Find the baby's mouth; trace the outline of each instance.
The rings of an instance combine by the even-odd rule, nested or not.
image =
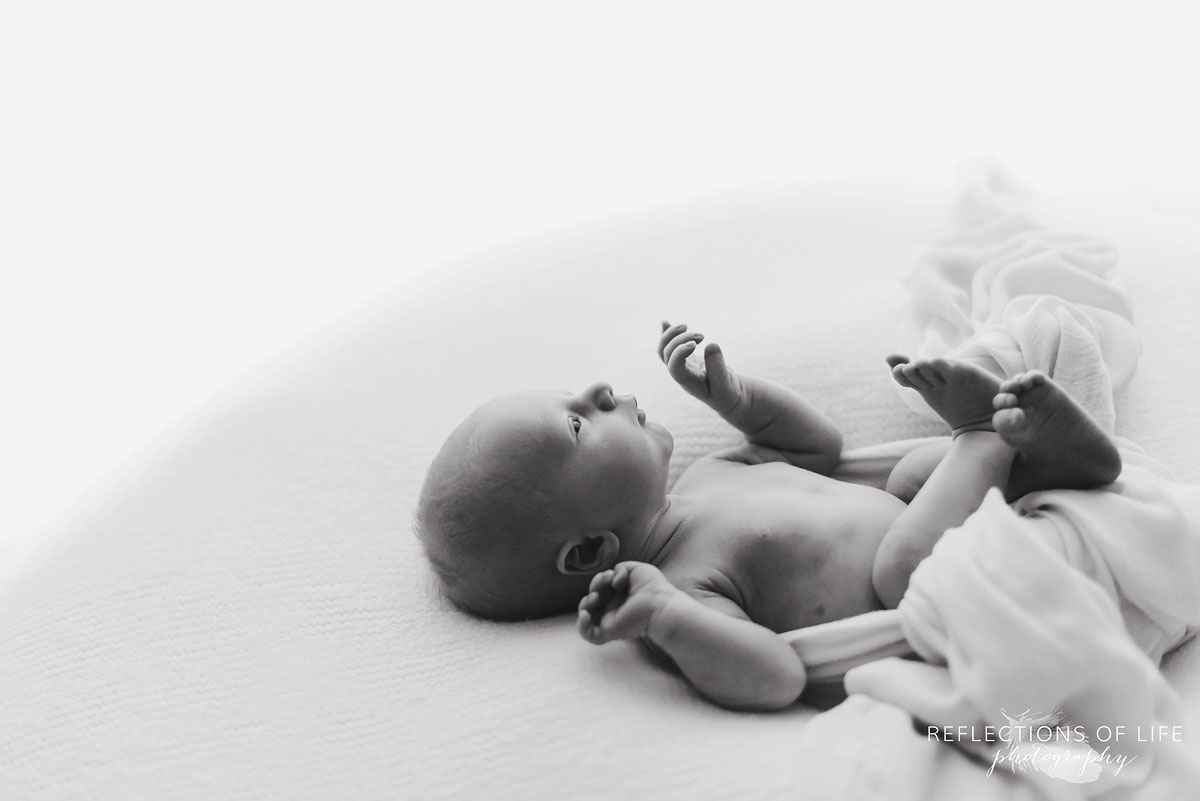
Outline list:
[[[638,421],[640,425],[645,425],[646,417],[646,413],[640,408],[636,410],[637,414]]]

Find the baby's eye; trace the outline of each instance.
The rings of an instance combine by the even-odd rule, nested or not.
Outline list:
[[[569,415],[569,422],[576,436],[582,427],[582,419],[576,415]]]

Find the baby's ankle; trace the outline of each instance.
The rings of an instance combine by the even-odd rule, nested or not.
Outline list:
[[[1014,455],[1018,453],[1018,449],[1004,440],[1002,436],[993,429],[972,429],[959,431],[954,434],[953,442],[955,446],[961,446],[976,449],[984,449],[1001,453],[1008,453]]]

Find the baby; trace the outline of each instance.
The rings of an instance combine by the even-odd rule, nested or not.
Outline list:
[[[915,389],[951,428],[953,439],[913,451],[896,464],[884,490],[829,478],[839,463],[843,438],[829,420],[788,389],[729,369],[716,343],[704,347],[703,368],[688,361],[704,336],[665,322],[657,350],[673,379],[745,435],[744,443],[695,461],[667,494],[668,462],[674,442],[666,428],[648,420],[633,396],[619,396],[604,382],[578,393],[532,392],[502,396],[481,407],[453,432],[431,465],[418,504],[417,531],[446,592],[456,606],[491,619],[527,619],[577,609],[579,632],[592,643],[635,638],[667,657],[704,696],[725,707],[759,710],[779,709],[796,701],[806,686],[805,666],[779,633],[898,605],[913,571],[947,529],[962,524],[992,487],[1000,487],[1011,501],[1037,488],[1090,488],[1114,481],[1122,467],[1117,448],[1087,413],[1046,376],[1033,371],[1003,382],[971,363],[938,359],[914,362],[897,354],[886,359],[898,384]]]

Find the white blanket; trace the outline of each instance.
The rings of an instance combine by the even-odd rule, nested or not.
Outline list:
[[[900,337],[901,350],[915,357],[948,356],[972,360],[1004,378],[1035,368],[1050,375],[1087,409],[1108,432],[1114,431],[1113,393],[1132,378],[1142,347],[1134,330],[1132,304],[1126,292],[1112,279],[1118,256],[1113,246],[1091,237],[1052,232],[1032,220],[1027,208],[1028,192],[1001,165],[984,160],[967,163],[960,172],[960,188],[952,213],[954,232],[921,251],[906,282],[912,296]],[[915,391],[905,390],[901,393],[908,406],[932,419],[938,419]]]
[[[917,570],[900,608],[784,635],[811,668],[816,681],[833,681],[844,670],[846,690],[895,705],[929,727],[965,727],[971,735],[956,738],[967,751],[1031,784],[1023,788],[1051,798],[1120,797],[1172,798],[1200,783],[1200,773],[1185,754],[1182,707],[1156,668],[1165,653],[1193,635],[1200,623],[1200,489],[1170,483],[1165,470],[1126,443],[1124,473],[1111,487],[1088,491],[1052,490],[1030,494],[1009,508],[995,489],[961,528],[948,532]],[[996,165],[975,165],[960,193],[955,216],[959,230],[921,256],[908,282],[913,295],[906,333],[912,353],[972,358],[1003,376],[1034,368],[1045,370],[1112,430],[1114,419],[1113,390],[1132,376],[1140,352],[1126,295],[1108,279],[1114,254],[1100,243],[1042,232],[1020,211],[1023,195]],[[853,743],[860,735],[865,699],[855,699],[809,731],[814,765],[843,760],[825,792],[835,797],[912,797],[912,788],[971,781],[968,773],[945,771],[944,753],[929,769],[889,796],[871,780],[859,784],[878,754],[828,745],[840,738]],[[1088,742],[1004,742],[988,731],[1040,713]],[[910,751],[912,732],[901,717],[892,720],[893,755]],[[890,657],[908,647],[925,662]]]
[[[1011,509],[995,490],[964,526],[948,532],[917,571],[896,615],[905,637],[925,661],[886,658],[852,669],[845,679],[850,701],[820,716],[806,732],[802,761],[821,786],[817,797],[862,799],[973,798],[1178,798],[1200,784],[1200,772],[1187,751],[1180,701],[1134,640],[1157,643],[1163,633],[1200,620],[1200,489],[1168,485],[1134,466],[1114,493],[1045,492]],[[1012,721],[1054,711],[1058,729],[1013,743]],[[1098,514],[1106,515],[1112,533],[1092,538],[1080,526],[1095,532]],[[938,739],[953,741],[976,761],[966,760]],[[1146,527],[1145,507],[1151,507],[1162,526]]]
[[[890,658],[854,668],[846,676],[846,690],[897,705],[928,726],[969,727],[962,744],[989,763],[1012,753],[1005,743],[985,738],[986,725],[998,729],[1023,712],[1061,710],[1061,726],[1081,726],[1097,757],[1083,748],[1055,763],[1049,747],[1018,765],[1011,757],[995,766],[1041,783],[1050,797],[1097,797],[1109,791],[1140,789],[1148,797],[1175,798],[1182,788],[1199,786],[1200,773],[1186,755],[1183,710],[1157,669],[1159,653],[1192,633],[1200,614],[1200,488],[1167,485],[1137,466],[1129,467],[1113,491],[1036,493],[1010,508],[995,490],[964,526],[948,532],[918,569],[897,614],[906,639],[927,663]],[[1069,792],[1057,782],[1071,777],[1083,782]],[[1162,789],[1157,796],[1149,793],[1152,784]],[[912,731],[896,733],[902,742]]]

